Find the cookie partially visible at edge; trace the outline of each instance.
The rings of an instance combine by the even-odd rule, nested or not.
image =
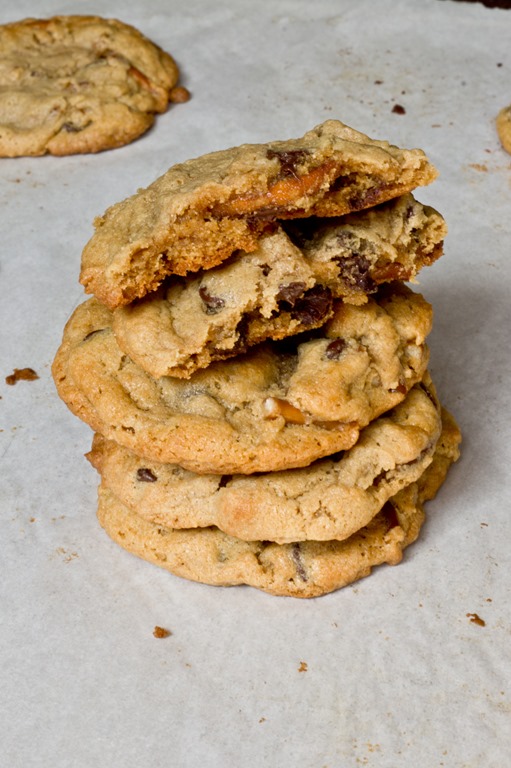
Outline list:
[[[156,114],[166,110],[179,77],[178,66],[171,56],[133,27],[116,19],[107,19],[91,15],[71,15],[40,19],[26,19],[0,26],[0,156],[7,157],[91,153],[123,146],[140,136],[153,124]]]
[[[496,125],[499,138],[504,149],[511,155],[511,104],[501,110],[498,114],[496,120]]]

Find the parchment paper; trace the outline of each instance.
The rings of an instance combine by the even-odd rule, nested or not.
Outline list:
[[[1,707],[0,765],[51,768],[286,766],[305,768],[388,766],[506,768],[511,753],[510,484],[511,157],[499,145],[493,118],[511,99],[511,12],[444,0],[293,0],[210,2],[204,0],[73,2],[24,0],[0,5],[0,22],[59,13],[97,13],[130,22],[176,57],[193,98],[160,117],[149,134],[128,147],[90,156],[0,159],[0,343]],[[181,580],[124,552],[108,539],[95,519],[97,477],[82,455],[90,448],[91,432],[57,398],[49,370],[67,318],[85,295],[77,282],[81,250],[92,233],[92,219],[181,160],[240,143],[298,136],[330,116],[396,145],[422,147],[440,170],[439,180],[416,196],[442,211],[450,228],[443,258],[421,274],[419,288],[435,309],[431,370],[441,396],[464,430],[463,454],[436,500],[428,505],[427,525],[398,567],[383,566],[350,588],[310,601],[272,597],[250,588],[215,588]],[[40,378],[7,386],[4,377],[29,365]],[[170,630],[168,638],[154,638],[155,625]]]

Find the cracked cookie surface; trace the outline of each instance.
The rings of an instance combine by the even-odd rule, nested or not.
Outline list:
[[[0,26],[0,156],[9,157],[50,154],[55,155],[95,152],[125,145],[144,133],[153,124],[156,114],[166,110],[179,75],[178,68],[172,57],[132,27],[115,19],[105,19],[95,16],[58,16],[47,19],[28,19]]]
[[[182,278],[170,278],[157,292],[114,311],[113,328],[119,346],[146,371],[156,378],[166,375],[188,377],[197,369],[206,367],[213,361],[231,357],[266,339],[280,339],[324,324],[332,312],[332,297],[355,303],[363,303],[379,284],[395,280],[411,280],[424,265],[433,263],[441,254],[446,228],[442,216],[429,207],[423,206],[408,194],[372,209],[338,219],[298,222],[291,229],[293,243],[282,227],[260,239],[257,249],[251,253],[240,252],[219,266]]]
[[[267,342],[236,358],[215,363],[186,380],[173,377],[152,378],[119,349],[112,331],[112,313],[94,298],[79,306],[68,322],[51,370],[59,393],[72,411],[98,432],[145,457],[165,463],[176,463],[197,473],[252,473],[306,466],[314,460],[351,447],[358,438],[359,430],[379,415],[401,402],[413,385],[422,379],[429,359],[425,340],[431,328],[432,310],[424,298],[400,283],[381,288],[376,297],[359,306],[336,302],[332,318],[319,331],[278,342]]]
[[[262,144],[248,144],[208,154],[174,166],[145,189],[114,205],[95,221],[95,233],[83,249],[80,280],[88,293],[92,293],[111,309],[124,305],[156,289],[168,274],[182,275],[217,265],[238,250],[254,251],[269,222],[300,217],[341,215],[371,207],[434,181],[437,173],[421,149],[399,149],[385,141],[374,140],[336,120],[328,120],[299,138]]]
[[[306,468],[246,476],[197,475],[174,465],[147,462],[121,446],[96,434],[87,457],[100,474],[103,484],[124,504],[146,520],[170,528],[217,527],[225,533],[247,541],[270,540],[279,543],[308,540],[345,539],[368,523],[394,494],[420,477],[431,462],[441,429],[440,408],[428,375],[423,384],[416,385],[401,404],[363,429],[357,442],[352,448],[338,456],[318,461]]]
[[[370,574],[374,567],[384,563],[395,565],[401,561],[404,549],[417,539],[424,520],[423,503],[434,497],[445,479],[449,466],[458,458],[459,431],[452,417],[443,410],[444,419],[449,423],[438,442],[432,462],[417,481],[410,484],[386,502],[381,510],[367,525],[343,541],[312,541],[278,544],[267,541],[246,542],[223,533],[217,528],[178,530],[149,522],[133,512],[102,485],[99,490],[98,519],[107,534],[127,551],[178,576],[216,586],[250,585],[275,595],[311,598],[332,592]]]

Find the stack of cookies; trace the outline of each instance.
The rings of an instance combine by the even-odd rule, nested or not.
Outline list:
[[[457,455],[461,435],[453,419],[440,405],[428,371],[427,337],[432,325],[432,306],[405,284],[440,256],[446,229],[442,215],[416,201],[411,191],[434,180],[437,173],[421,150],[400,149],[331,120],[298,139],[243,146],[214,153],[176,165],[147,188],[113,206],[95,222],[96,231],[82,253],[81,283],[94,296],[77,308],[67,324],[52,370],[59,394],[73,412],[96,432],[88,458],[100,475],[98,517],[106,532],[125,549],[182,577],[217,585],[249,584],[276,595],[311,597],[330,592],[369,574],[374,565],[400,562],[404,548],[416,539],[424,519],[423,503],[435,495]]]

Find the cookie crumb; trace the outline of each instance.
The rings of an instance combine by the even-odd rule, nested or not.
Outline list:
[[[302,661],[301,661],[299,666],[298,668],[298,672],[304,672],[308,671],[308,666],[306,662]]]
[[[31,368],[27,367],[21,369],[15,368],[12,374],[6,376],[5,380],[8,385],[13,385],[22,380],[31,381],[39,379],[38,374]]]
[[[155,626],[153,632],[153,636],[159,639],[162,639],[168,637],[172,634],[171,631],[165,628],[159,626]]]
[[[482,627],[486,626],[486,622],[476,613],[467,613],[466,616],[470,619],[471,623],[477,624],[477,625]]]

